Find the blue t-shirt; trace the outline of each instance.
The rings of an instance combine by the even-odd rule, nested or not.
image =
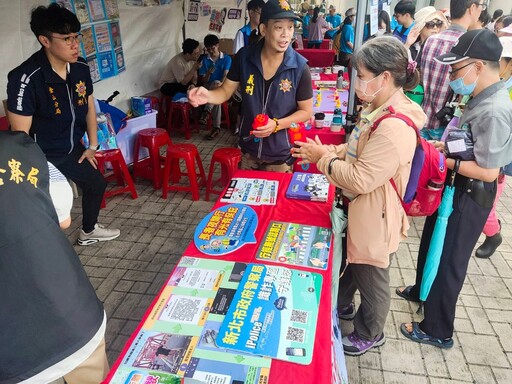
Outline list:
[[[202,59],[202,63],[201,67],[198,72],[199,76],[203,76],[211,69],[209,68],[215,67],[214,72],[210,76],[208,82],[210,83],[214,81],[222,81],[224,78],[224,72],[229,70],[231,67],[232,60],[230,56],[220,52],[220,55],[216,62],[214,63],[210,56],[207,56]]]
[[[310,22],[311,18],[312,17],[308,14],[307,14],[303,17],[302,24],[302,34],[303,38],[308,38],[308,26]]]
[[[331,24],[332,28],[336,28],[341,25],[342,20],[340,15],[336,14],[332,15],[326,15],[325,20]],[[338,30],[331,30],[326,32],[326,38],[333,39],[337,31]]]
[[[353,49],[349,47],[345,42],[350,41],[353,46],[354,42],[354,29],[352,25],[350,24],[345,24],[342,28],[340,40],[340,52],[345,53],[349,53],[349,54],[353,53]]]

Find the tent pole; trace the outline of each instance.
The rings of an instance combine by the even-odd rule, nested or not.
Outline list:
[[[345,130],[347,135],[345,140],[348,141],[348,137],[356,123],[358,114],[357,113],[355,99],[355,92],[353,84],[355,84],[355,79],[357,75],[357,71],[352,67],[350,78],[350,86],[349,90],[347,114]],[[369,0],[358,0],[357,5],[356,18],[355,35],[354,50],[362,45],[363,39],[366,12]]]
[[[183,42],[186,40],[186,21],[185,4],[186,0],[183,0],[182,8],[183,14],[183,24],[182,28]]]

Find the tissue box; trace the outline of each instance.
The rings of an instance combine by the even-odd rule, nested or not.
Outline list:
[[[132,97],[131,100],[131,109],[134,115],[137,116],[144,116],[144,115],[152,113],[151,103],[151,99],[150,98],[142,97]]]

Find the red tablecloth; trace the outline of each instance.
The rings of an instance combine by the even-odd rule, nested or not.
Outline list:
[[[308,65],[311,67],[325,67],[332,66],[334,62],[336,53],[335,50],[323,49],[297,49],[297,52],[303,56],[308,60]]]
[[[277,205],[273,206],[268,205],[258,206],[251,206],[258,215],[258,225],[255,235],[258,243],[245,245],[237,251],[222,256],[222,260],[250,263],[260,262],[255,257],[259,244],[271,220],[299,223],[326,227],[331,228],[329,212],[332,205],[333,195],[332,185],[328,202],[324,203],[295,200],[290,200],[285,197],[286,190],[291,178],[291,174],[272,172],[250,171],[237,171],[234,177],[261,178],[279,181]],[[308,383],[319,383],[323,384],[331,382],[332,372],[331,330],[332,326],[331,315],[331,291],[332,263],[330,262],[326,270],[296,267],[293,268],[311,271],[321,274],[323,279],[313,357],[310,365],[301,365],[273,359],[270,371],[269,384]],[[143,317],[141,322],[128,341],[104,383],[108,383],[117,368],[122,361],[130,346],[151,311],[162,291],[161,291]],[[192,241],[184,253],[186,256],[220,259],[219,257],[212,257],[204,254],[197,249]],[[214,207],[215,208],[225,204],[217,202]]]

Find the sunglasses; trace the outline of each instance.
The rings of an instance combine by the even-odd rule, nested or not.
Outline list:
[[[441,21],[430,21],[425,23],[425,26],[427,29],[440,28],[442,27],[444,23]]]

